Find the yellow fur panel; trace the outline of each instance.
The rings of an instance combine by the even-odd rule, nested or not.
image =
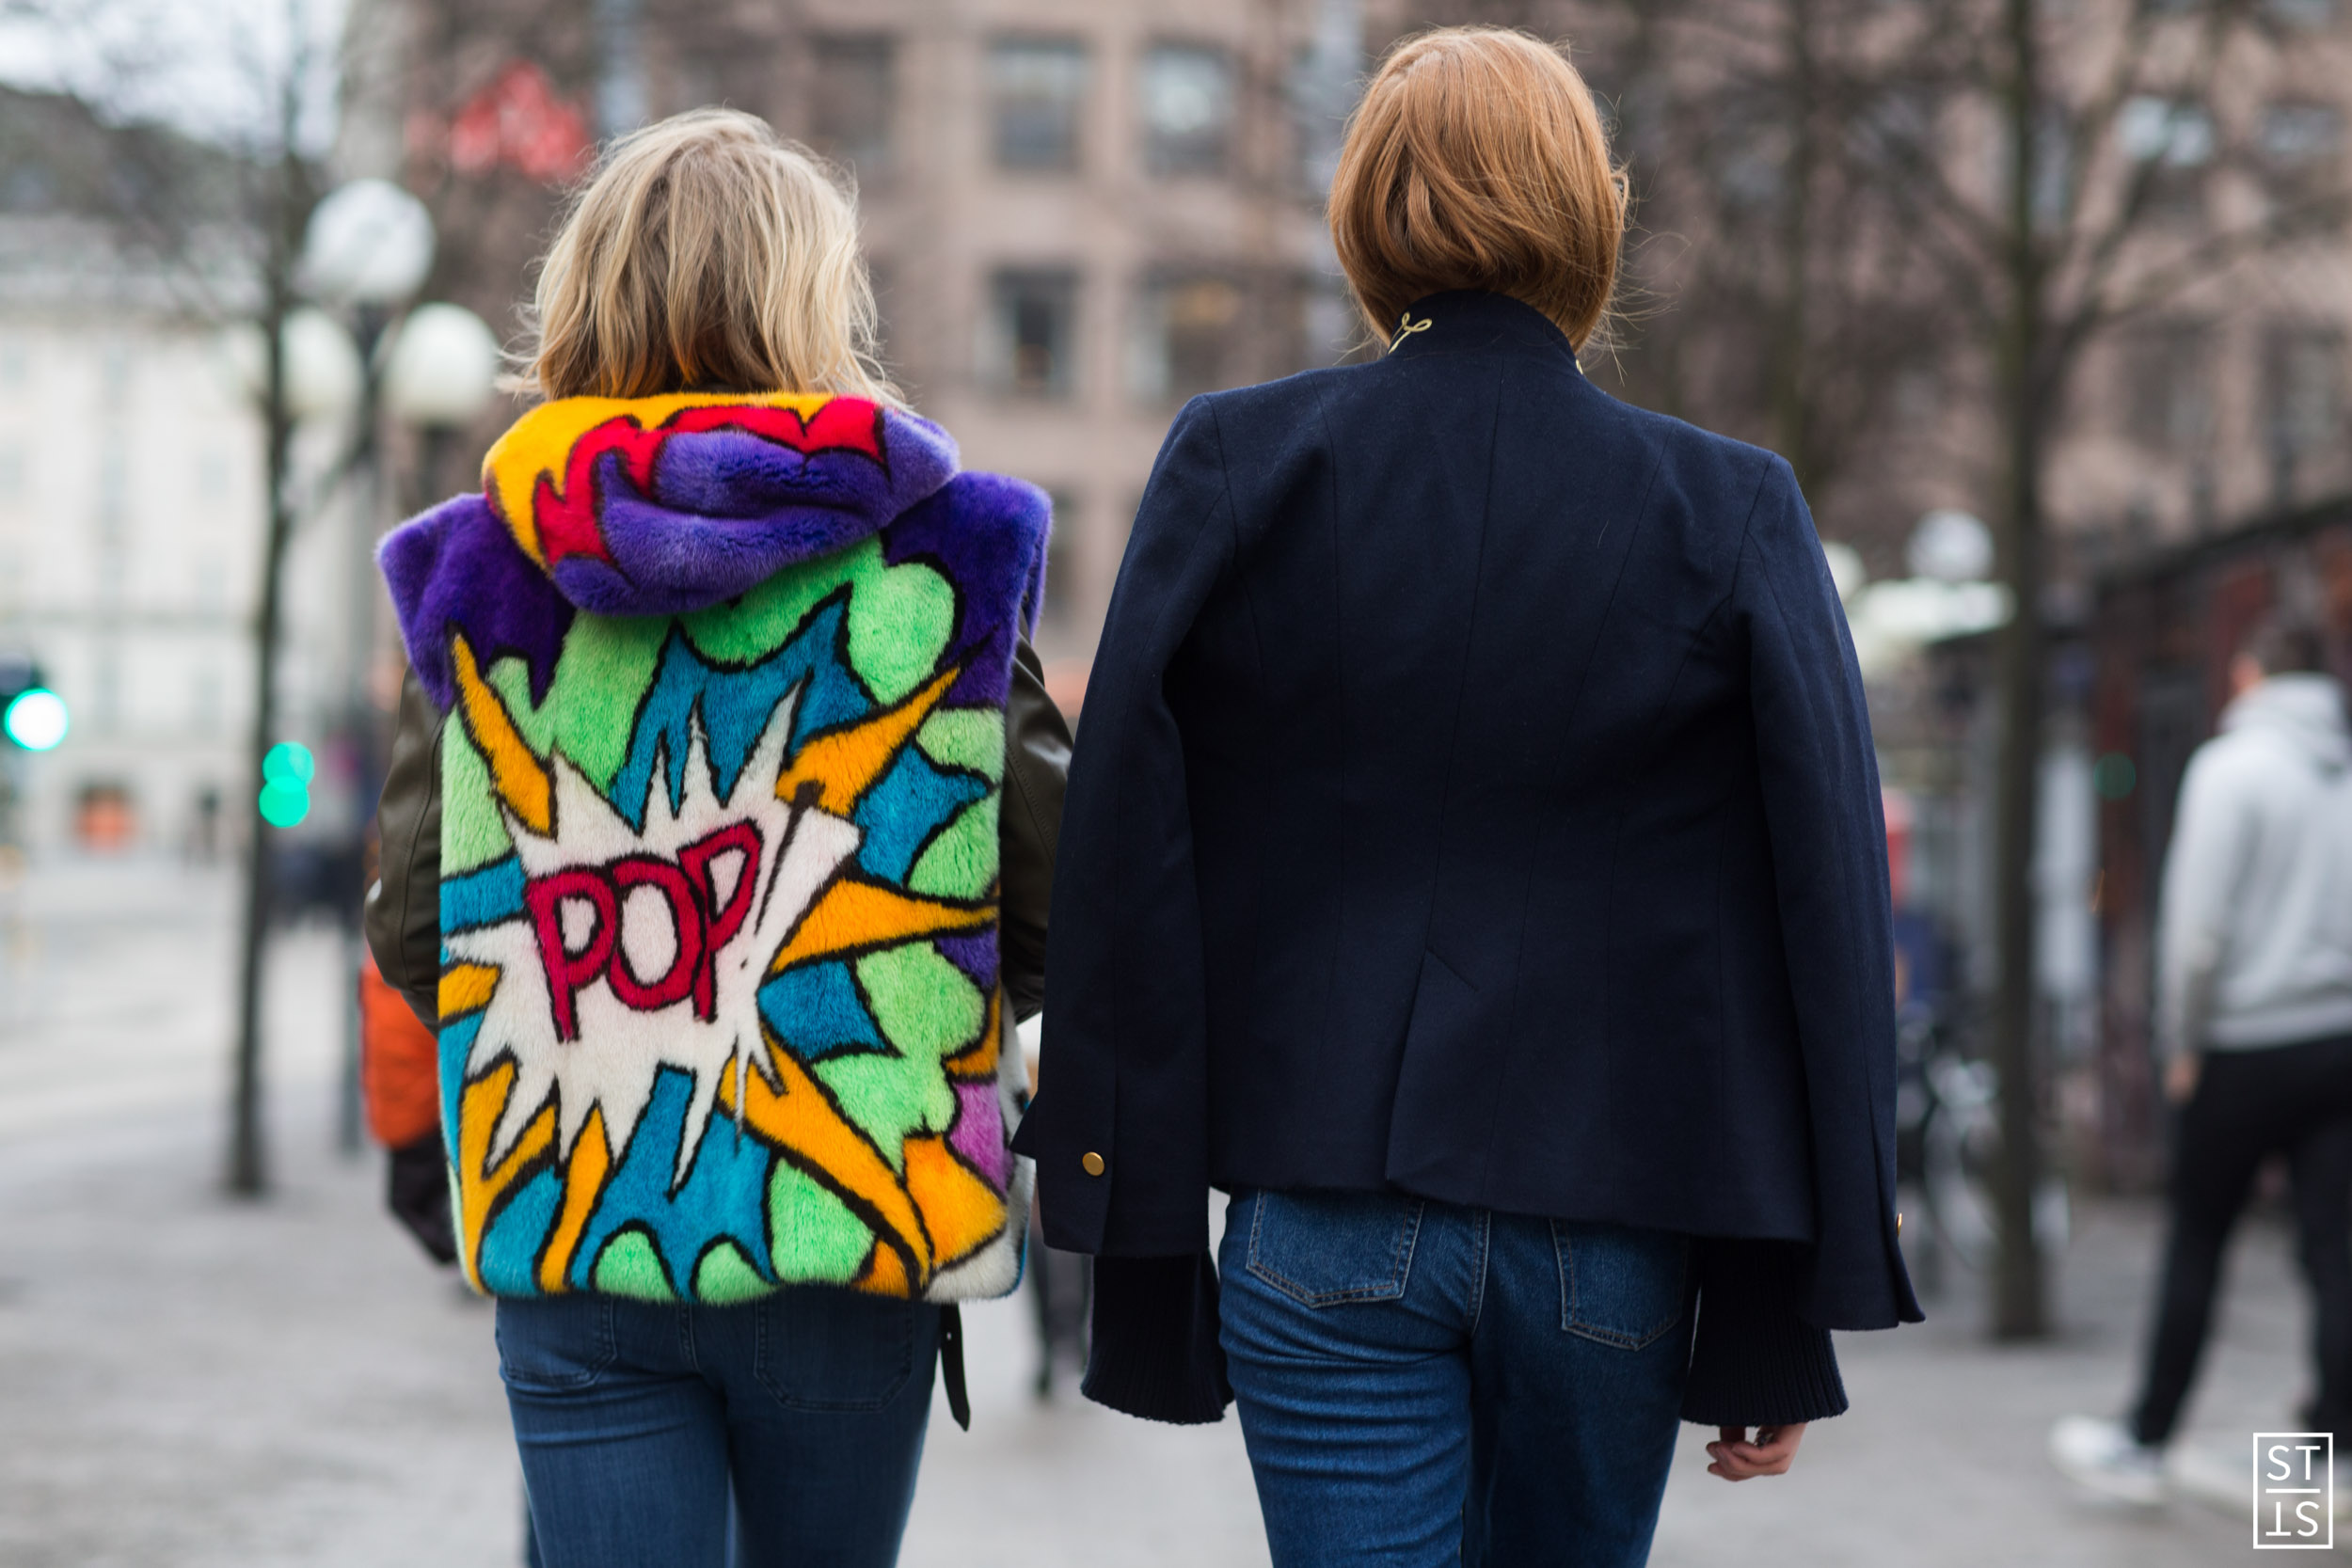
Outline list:
[[[1004,1198],[955,1156],[940,1135],[909,1138],[904,1145],[907,1187],[921,1212],[935,1249],[940,1268],[949,1267],[992,1241],[1003,1228],[1008,1210]]]
[[[865,793],[889,768],[906,743],[962,673],[957,668],[944,673],[895,707],[883,711],[850,727],[808,740],[775,784],[778,800],[796,800],[803,784],[814,783],[818,785],[818,808],[838,816],[849,817]]]
[[[510,1059],[465,1087],[461,1101],[458,1144],[458,1174],[462,1254],[469,1278],[477,1290],[483,1289],[479,1272],[479,1250],[492,1209],[523,1170],[552,1146],[556,1132],[555,1107],[550,1103],[535,1114],[496,1169],[486,1169],[493,1135],[516,1075]]]
[[[520,547],[544,564],[533,507],[534,486],[544,474],[561,493],[571,448],[588,432],[624,414],[635,417],[643,428],[654,428],[683,408],[716,405],[772,406],[788,408],[805,420],[832,400],[831,394],[680,394],[641,399],[574,397],[546,403],[525,414],[491,447],[484,461],[483,477],[488,497]]]
[[[769,972],[776,974],[797,964],[930,936],[980,928],[993,923],[994,913],[986,907],[968,908],[909,895],[878,884],[844,879],[834,883],[809,911],[775,957]]]
[[[501,972],[496,966],[471,963],[457,963],[445,970],[438,982],[437,1006],[439,1018],[446,1022],[481,1009],[487,1005],[496,988]]]
[[[453,640],[453,659],[459,697],[458,709],[468,736],[487,766],[496,794],[523,824],[543,836],[552,833],[552,782],[547,768],[526,744],[499,694],[483,679],[470,645],[461,634]]]
[[[571,1260],[611,1170],[612,1158],[600,1107],[592,1109],[574,1144],[564,1176],[564,1192],[559,1218],[539,1265],[540,1289],[552,1294],[564,1291]]]

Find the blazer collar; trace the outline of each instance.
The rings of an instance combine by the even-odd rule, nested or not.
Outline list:
[[[1575,355],[1563,331],[1546,316],[1522,301],[1503,294],[1478,291],[1448,291],[1418,299],[1391,328],[1389,356],[1502,351],[1555,356],[1575,367]]]

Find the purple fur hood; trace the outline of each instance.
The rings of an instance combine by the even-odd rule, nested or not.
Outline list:
[[[645,399],[562,398],[529,411],[489,451],[481,491],[449,500],[393,531],[378,552],[414,670],[444,711],[454,698],[447,630],[458,628],[486,659],[507,651],[525,657],[541,689],[574,613],[675,616],[737,597],[787,567],[848,548],[917,511],[944,514],[915,534],[995,533],[973,512],[1025,520],[1023,560],[991,563],[1028,580],[1009,583],[1033,616],[1041,576],[1046,498],[1033,486],[995,475],[958,473],[955,442],[936,424],[883,404],[845,396],[685,394]],[[993,554],[979,538],[934,540],[954,554]]]

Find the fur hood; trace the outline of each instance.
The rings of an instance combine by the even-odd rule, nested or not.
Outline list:
[[[537,695],[575,610],[618,616],[687,614],[739,597],[787,568],[856,546],[939,494],[959,474],[956,443],[940,426],[896,408],[847,396],[684,394],[644,399],[562,398],[529,411],[497,441],[485,460],[483,489],[434,508],[388,535],[378,554],[419,680],[445,712],[455,695],[442,628],[458,626],[477,651],[511,650],[530,664]],[[966,475],[963,488],[1024,509],[1043,504],[1029,486],[993,475]]]

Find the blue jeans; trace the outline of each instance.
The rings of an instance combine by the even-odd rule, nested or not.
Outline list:
[[[1685,1239],[1664,1232],[1549,1221],[1391,1195],[1240,1190],[1230,1205],[1220,1256],[1222,1336],[1275,1566],[1532,1564],[1611,1568],[1645,1561],[1674,1449],[1692,1321]]]
[[[523,1465],[538,1560],[547,1568],[884,1568],[895,1561],[912,1503],[930,1407],[939,1333],[938,1307],[834,1290],[799,1287],[741,1307],[660,1306],[588,1294],[499,1302],[496,1323],[501,1367]]]

